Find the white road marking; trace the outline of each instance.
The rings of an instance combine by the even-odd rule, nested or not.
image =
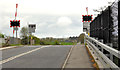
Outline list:
[[[0,48],[0,50],[2,50],[11,48],[15,48],[17,46],[10,46],[12,47],[8,47]]]
[[[66,66],[67,62],[68,61],[73,49],[75,46],[72,46],[70,50],[64,63],[61,70],[64,70],[65,66]]]
[[[14,56],[4,60],[0,61],[0,64],[2,64],[10,61],[17,58],[22,56],[33,52],[38,50],[42,48],[49,47],[47,46],[42,46],[44,47],[40,47],[27,52]]]

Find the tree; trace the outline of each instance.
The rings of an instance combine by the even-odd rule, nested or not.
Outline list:
[[[22,27],[22,28],[20,32],[21,36],[20,34],[21,39],[22,37],[21,44],[25,44],[24,45],[28,43],[27,37],[28,39],[27,34],[28,36],[28,28],[26,27]]]
[[[40,44],[40,39],[38,37],[31,35],[33,36],[29,36],[32,37],[35,42],[35,44]]]
[[[80,33],[79,40],[82,42],[80,43],[84,43],[84,38],[85,34],[83,32],[81,35]]]
[[[28,44],[28,37],[27,36],[21,39],[21,44],[25,45]]]
[[[22,38],[27,36],[28,34],[28,28],[26,27],[22,27],[21,32],[20,30],[21,38]]]
[[[40,45],[46,45],[45,41],[41,40],[40,41]]]
[[[4,36],[1,32],[0,34],[0,38],[4,38]]]
[[[54,45],[60,45],[58,41],[56,39]]]

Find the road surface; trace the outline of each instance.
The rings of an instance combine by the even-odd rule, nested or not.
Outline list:
[[[2,50],[2,59],[3,61],[2,66],[3,70],[11,70],[9,69],[13,70],[14,67],[14,70],[18,69],[20,70],[21,68],[25,68],[25,70],[26,70],[27,67],[29,69],[32,68],[30,69],[34,68],[32,69],[37,68],[35,69],[39,68],[37,69],[42,68],[55,68],[55,69],[59,68],[57,69],[61,68],[68,54],[70,49],[73,45],[66,45],[68,46],[62,45],[63,46],[59,45],[58,46],[56,45],[54,46],[52,45],[48,46],[27,46],[23,47],[15,48],[4,50]]]

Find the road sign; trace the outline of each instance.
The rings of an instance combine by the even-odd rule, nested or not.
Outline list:
[[[86,32],[87,30],[87,28],[83,28],[83,32]]]
[[[36,24],[29,24],[29,28],[35,28],[36,30]]]
[[[14,27],[13,30],[18,30],[18,28],[16,27]]]
[[[90,29],[90,22],[83,22],[83,32],[89,31]]]

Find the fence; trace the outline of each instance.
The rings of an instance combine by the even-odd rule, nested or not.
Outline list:
[[[21,44],[21,39],[17,38],[10,37],[8,43],[9,44]],[[6,39],[4,38],[0,38],[0,47],[2,47],[3,42],[5,44],[6,43]]]
[[[103,43],[107,44],[112,43],[113,48],[118,49],[118,1],[114,2],[111,6],[109,6],[103,11],[102,12],[102,13],[97,16],[93,21],[93,22],[90,23],[90,36],[93,37],[100,39],[98,40],[102,39],[103,41]]]
[[[93,53],[98,57],[94,60],[99,60],[101,63],[103,67],[103,70],[107,70],[105,69],[110,70],[120,70],[120,67],[119,69],[118,65],[116,65],[113,61],[113,56],[117,56],[115,57],[120,58],[120,52],[119,51],[104,44],[93,38],[85,36],[85,42],[87,43],[88,47],[86,47],[90,49],[89,50],[93,51],[91,53],[95,52]],[[108,54],[104,53],[103,49],[104,50],[105,50],[109,52],[109,54],[107,53]],[[117,64],[119,63],[118,61]]]
[[[10,37],[9,42],[7,43],[12,44],[21,44],[21,40],[18,38],[16,38]]]
[[[0,38],[0,47],[2,47],[2,43],[5,43],[5,39],[4,38]]]
[[[109,47],[111,47],[115,49],[120,51],[120,45],[118,39],[120,39],[118,32],[120,32],[119,30],[120,28],[120,24],[117,23],[120,23],[119,18],[120,20],[120,16],[117,15],[120,13],[120,11],[117,10],[120,10],[120,1],[116,0],[112,5],[107,7],[103,12],[102,10],[102,13],[97,16],[90,24],[90,37],[93,37],[100,41],[103,41],[104,44],[109,45]],[[113,62],[114,62],[120,66],[120,58],[118,58],[115,56],[113,56]],[[104,54],[108,54],[110,53],[106,50],[103,50]],[[119,63],[116,62],[118,61]]]

